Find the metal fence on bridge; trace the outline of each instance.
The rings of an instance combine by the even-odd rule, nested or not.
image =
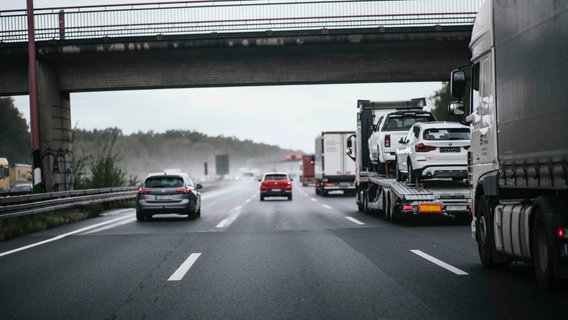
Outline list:
[[[119,5],[40,8],[34,10],[36,31],[35,35],[36,41],[151,36],[244,32],[361,28],[426,27],[472,25],[482,0],[384,0],[380,1],[342,0],[321,1],[293,0],[223,0],[199,0],[195,1],[185,1]],[[0,43],[28,42],[26,10],[0,11]]]

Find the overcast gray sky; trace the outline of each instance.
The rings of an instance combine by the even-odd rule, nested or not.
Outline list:
[[[102,129],[110,127],[119,127],[125,135],[141,131],[165,132],[170,129],[198,131],[211,136],[220,136],[235,137],[307,152],[314,152],[314,139],[321,131],[344,130],[354,130],[356,118],[356,99],[381,100],[397,100],[432,96],[434,92],[443,86],[440,82],[416,83],[279,86],[150,90],[102,92],[98,93],[71,93],[71,114],[73,126],[84,129]],[[85,5],[107,3],[161,2],[165,1],[77,0],[34,0],[35,8],[72,5]],[[0,10],[26,8],[26,0],[0,0]],[[29,122],[29,96],[16,96],[16,105]]]

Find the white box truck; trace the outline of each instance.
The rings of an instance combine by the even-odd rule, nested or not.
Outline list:
[[[354,135],[355,131],[324,131],[315,138],[315,165],[314,167],[315,171],[316,185],[315,190],[317,194],[325,196],[332,192],[336,192],[346,194],[355,194],[355,162],[346,154],[348,138]]]

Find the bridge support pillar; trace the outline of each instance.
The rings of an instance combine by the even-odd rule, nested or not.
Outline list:
[[[73,190],[72,167],[72,135],[70,109],[70,96],[68,92],[61,91],[58,73],[54,68],[45,62],[37,61],[37,68],[38,90],[40,150],[40,157],[42,169],[42,179],[46,192],[70,190]]]

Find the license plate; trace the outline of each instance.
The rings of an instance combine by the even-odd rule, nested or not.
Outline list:
[[[446,207],[446,211],[450,212],[467,211],[468,211],[468,207],[466,206],[452,205],[450,205]]]
[[[565,244],[561,244],[560,253],[561,256],[564,257],[568,256],[568,244],[564,243]]]
[[[418,208],[418,212],[423,213],[441,213],[442,211],[442,205],[440,204],[419,204]]]
[[[156,200],[171,200],[173,199],[172,195],[156,195]]]
[[[272,192],[278,192],[282,191],[282,189],[271,189]]]
[[[440,147],[440,152],[457,152],[459,153],[461,149],[461,147]]]

